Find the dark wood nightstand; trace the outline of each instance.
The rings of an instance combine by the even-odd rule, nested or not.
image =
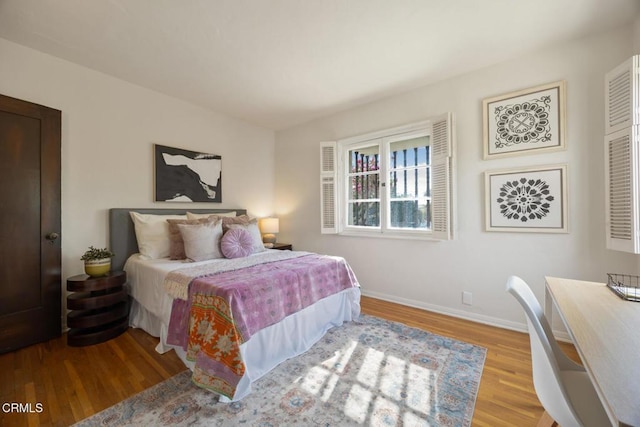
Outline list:
[[[285,250],[292,250],[292,244],[282,243],[274,243],[274,245],[272,248],[272,249]]]
[[[85,274],[77,275],[67,279],[67,290],[74,292],[67,297],[67,307],[70,311],[67,316],[67,325],[70,329],[67,334],[67,342],[69,346],[86,346],[106,341],[123,333],[128,327],[129,301],[125,287],[127,274],[123,271],[113,271],[102,277],[92,277]]]

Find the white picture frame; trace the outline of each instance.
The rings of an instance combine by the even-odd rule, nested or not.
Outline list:
[[[567,164],[560,164],[488,171],[485,172],[485,231],[511,232],[568,233],[567,172]]]
[[[484,99],[483,104],[483,156],[485,160],[511,156],[533,154],[566,149],[565,138],[565,102],[566,85],[564,81],[555,82]]]

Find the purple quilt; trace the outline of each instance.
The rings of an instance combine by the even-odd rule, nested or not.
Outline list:
[[[187,358],[195,362],[193,381],[200,386],[211,389],[230,398],[234,395],[237,383],[244,374],[245,368],[239,349],[240,345],[261,329],[270,326],[326,297],[358,285],[354,273],[343,258],[312,254],[292,259],[260,264],[238,270],[223,272],[193,279],[189,285],[188,300],[174,299],[167,342],[181,346],[187,351]]]

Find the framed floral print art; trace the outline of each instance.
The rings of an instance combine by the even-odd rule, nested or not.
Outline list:
[[[568,232],[566,165],[550,165],[516,169],[489,171],[485,172],[486,212],[486,231],[564,233]]]
[[[484,159],[489,159],[517,155],[531,154],[565,149],[565,81],[560,81],[494,97],[483,99],[483,145]]]

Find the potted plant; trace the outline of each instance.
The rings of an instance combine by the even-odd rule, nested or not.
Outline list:
[[[85,273],[93,277],[97,277],[105,275],[109,272],[111,265],[111,258],[115,256],[115,254],[105,248],[100,249],[90,246],[80,259],[84,261]]]

